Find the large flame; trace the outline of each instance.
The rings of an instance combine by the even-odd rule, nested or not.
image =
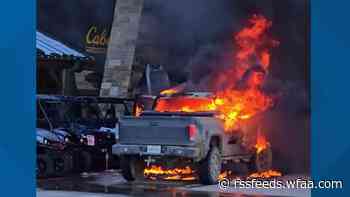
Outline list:
[[[253,117],[259,113],[265,111],[273,105],[273,99],[261,90],[267,74],[269,73],[271,53],[272,48],[278,46],[279,42],[272,39],[268,36],[268,31],[273,23],[261,15],[253,15],[248,21],[248,25],[233,36],[235,52],[232,56],[232,61],[231,66],[214,74],[212,78],[210,86],[214,89],[212,97],[197,97],[185,96],[164,97],[159,99],[154,110],[161,112],[218,112],[218,117],[223,120],[226,132],[231,132],[239,122]],[[161,175],[165,175],[165,180],[195,180],[194,172],[190,167],[167,170],[159,166],[152,166],[144,170],[145,176],[154,179],[154,176]],[[259,132],[255,146],[257,154],[268,147],[268,142],[264,136]],[[270,170],[265,172],[251,174],[249,178],[266,178],[276,176],[281,176],[280,172]],[[169,96],[184,91],[182,89],[175,87],[161,92],[161,95]],[[225,171],[220,174],[219,180],[232,175],[230,171]]]
[[[219,72],[213,77],[215,80],[212,85],[215,89],[213,98],[205,99],[201,98],[179,97],[171,99],[160,99],[155,110],[162,112],[166,111],[173,112],[187,112],[210,111],[217,111],[220,115],[219,117],[224,120],[226,131],[232,130],[238,121],[248,119],[259,113],[268,109],[273,104],[273,100],[267,95],[262,92],[261,88],[270,65],[270,52],[271,48],[277,46],[278,42],[267,36],[267,32],[273,23],[261,15],[254,15],[248,20],[249,24],[240,31],[234,36],[234,45],[237,49],[233,56],[232,62],[232,66]],[[174,88],[163,91],[162,94],[171,94],[179,92]]]

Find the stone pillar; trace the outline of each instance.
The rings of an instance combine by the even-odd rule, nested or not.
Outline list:
[[[110,39],[108,47],[107,54],[103,78],[100,92],[100,96],[124,97],[128,97],[128,90],[134,57],[139,28],[139,24],[143,5],[143,0],[117,0],[116,3]]]

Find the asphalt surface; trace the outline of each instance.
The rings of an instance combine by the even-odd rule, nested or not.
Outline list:
[[[92,173],[84,173],[79,175],[64,177],[43,179],[37,180],[37,197],[107,197],[111,196],[116,197],[134,196],[153,197],[158,196],[163,197],[224,197],[228,196],[239,197],[256,197],[279,196],[294,196],[307,197],[311,196],[311,191],[304,189],[244,189],[240,189],[231,187],[227,189],[221,189],[216,185],[205,186],[193,181],[180,182],[168,181],[149,181],[128,183],[122,178],[118,171],[108,171],[110,172]],[[294,176],[284,176],[283,179],[294,179],[301,176],[292,175]]]

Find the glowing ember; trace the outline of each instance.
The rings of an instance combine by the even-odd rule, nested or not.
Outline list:
[[[160,99],[155,110],[161,112],[167,111],[170,112],[193,112],[216,111],[220,113],[219,117],[224,120],[224,124],[226,131],[232,130],[238,121],[248,119],[265,110],[272,106],[273,100],[269,96],[264,94],[261,89],[268,71],[270,63],[270,52],[271,48],[277,46],[278,42],[271,39],[267,36],[267,30],[271,27],[272,23],[263,16],[259,15],[254,15],[249,20],[249,25],[245,27],[234,36],[234,44],[237,48],[236,52],[233,56],[232,62],[232,66],[216,74],[213,78],[214,94],[213,98],[204,99],[202,98],[191,98],[186,96],[168,99]],[[170,95],[179,92],[176,88],[164,90],[161,94]]]
[[[278,177],[282,176],[282,173],[278,171],[272,170],[266,170],[268,171],[254,173],[248,176],[250,177],[247,178],[267,178]]]

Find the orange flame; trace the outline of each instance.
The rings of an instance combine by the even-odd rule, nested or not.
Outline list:
[[[267,178],[278,177],[282,176],[282,173],[278,171],[272,170],[266,170],[268,171],[261,172],[257,172],[250,175],[249,176],[248,178]]]
[[[149,179],[151,180],[155,180],[160,179],[170,181],[192,181],[197,180],[197,178],[195,170],[193,170],[188,166],[181,168],[166,169],[161,166],[153,165],[149,167],[144,169],[144,176]],[[282,173],[278,171],[274,170],[268,170],[266,171],[253,173],[251,174],[247,177],[245,177],[249,179],[254,178],[265,178],[278,177],[282,176]],[[226,178],[230,178],[230,179],[234,178],[232,172],[233,171],[227,170],[221,172],[218,178],[218,180],[222,180]],[[235,178],[240,178],[236,176]]]
[[[232,176],[232,171],[225,171],[221,172],[218,178],[218,180],[222,180],[226,178],[230,178],[231,174]]]
[[[177,93],[179,92],[175,89],[167,89],[162,91],[161,90],[160,95],[172,95]]]
[[[239,122],[253,117],[259,113],[265,111],[273,105],[273,101],[271,97],[262,92],[261,87],[263,84],[266,76],[269,72],[271,53],[272,48],[278,46],[279,42],[272,39],[266,34],[273,23],[261,15],[253,15],[248,21],[248,26],[245,27],[235,35],[233,37],[236,50],[232,57],[233,57],[231,66],[225,70],[221,71],[214,76],[212,85],[214,89],[214,95],[211,97],[195,97],[187,96],[163,97],[158,100],[154,110],[161,112],[208,112],[206,111],[218,112],[218,117],[223,120],[226,131],[232,131]],[[195,171],[189,167],[170,169],[165,169],[160,166],[152,165],[144,170],[144,175],[149,178],[155,180],[157,176],[162,176],[166,180],[196,180]],[[268,178],[282,175],[279,171],[268,170],[268,171],[250,174],[249,178]],[[258,132],[257,140],[255,146],[257,153],[267,148],[269,144],[265,137]],[[160,95],[170,96],[180,92],[184,89],[181,85],[181,89],[176,87],[162,91]],[[219,180],[228,177],[232,175],[230,171],[224,171],[219,175]]]
[[[138,104],[136,104],[135,107],[135,116],[138,116],[136,117],[140,116],[143,111],[144,111],[142,105]]]
[[[253,15],[253,17],[249,19],[250,27],[246,27],[241,30],[235,37],[236,43],[240,49],[236,55],[236,59],[238,60],[239,66],[241,66],[245,69],[250,66],[251,62],[249,62],[252,56],[256,55],[260,62],[266,69],[269,65],[269,58],[270,56],[268,50],[264,49],[258,49],[267,43],[264,37],[267,30],[272,26],[272,22],[267,20],[264,16],[260,15]]]
[[[149,167],[144,169],[144,176],[152,180],[156,180],[160,178],[163,180],[173,181],[177,181],[181,180],[182,181],[192,181],[197,180],[196,171],[192,169],[188,166],[181,168],[166,169],[161,166],[153,165]],[[224,171],[222,172],[221,172],[218,178],[218,180],[222,180],[222,179],[231,177],[232,173],[231,171]]]
[[[259,153],[264,150],[269,146],[269,143],[264,135],[263,136],[259,130],[258,133],[256,144],[255,143],[256,152]]]
[[[215,80],[213,84],[216,90],[213,98],[204,99],[202,98],[178,97],[170,99],[160,99],[155,110],[162,112],[166,111],[171,112],[188,112],[211,111],[216,111],[220,113],[220,118],[224,120],[224,125],[227,131],[232,130],[238,121],[248,119],[265,110],[272,106],[273,100],[261,91],[261,87],[264,82],[265,76],[268,72],[271,54],[270,49],[278,45],[277,41],[271,39],[267,36],[267,32],[273,23],[260,15],[253,15],[249,20],[249,25],[245,27],[234,36],[235,44],[237,50],[234,56],[232,66],[225,70],[214,76]],[[179,92],[174,88],[163,91],[161,94],[168,95]],[[254,67],[258,62],[259,66]]]
[[[194,175],[194,172],[196,171],[192,170],[189,166],[187,166],[183,168],[165,169],[162,166],[152,165],[149,167],[144,169],[144,176],[153,180],[157,179],[157,177],[161,177],[165,180],[178,180],[187,181],[194,180],[196,179]]]

